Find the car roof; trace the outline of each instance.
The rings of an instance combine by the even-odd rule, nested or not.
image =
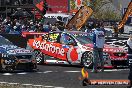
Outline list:
[[[49,32],[52,33],[66,33],[79,34],[80,32],[80,34],[84,33],[89,34],[87,32],[77,31],[55,31],[53,32]]]

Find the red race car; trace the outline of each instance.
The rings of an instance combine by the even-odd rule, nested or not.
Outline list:
[[[60,60],[63,61],[64,61],[70,64],[77,64],[89,67],[90,66],[92,66],[93,53],[92,48],[93,50],[92,38],[92,34],[87,33],[83,32],[75,31],[71,31],[69,32],[59,32],[41,33],[23,33],[23,36],[26,37],[29,35],[33,35],[35,37],[33,38],[29,38],[28,41],[28,48],[31,47],[29,48],[33,49],[34,53],[35,56],[38,64],[42,64],[47,62],[48,60],[52,61],[54,58],[56,61],[55,63],[59,62]],[[105,67],[126,66],[127,66],[127,52],[122,48],[120,48],[112,46],[105,44],[104,51],[103,56],[104,54]]]

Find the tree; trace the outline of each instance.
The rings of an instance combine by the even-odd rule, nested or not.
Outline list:
[[[101,20],[116,20],[116,21],[121,19],[121,15],[120,11],[119,11],[115,8],[114,7],[112,2],[114,1],[112,0],[91,0],[90,2],[90,6],[93,10],[94,11],[92,17],[93,15],[93,18]],[[84,0],[84,1],[86,4],[88,0]]]
[[[114,8],[113,4],[113,0],[83,0],[83,3],[81,4],[86,5],[88,6],[89,4],[89,8],[90,6],[93,10],[93,12],[92,17],[96,19],[103,20],[116,20],[116,21],[121,19],[121,13],[118,9]],[[70,0],[70,5],[71,9],[76,9],[75,0]]]
[[[75,1],[76,0],[70,0],[70,10],[74,10],[76,8]]]

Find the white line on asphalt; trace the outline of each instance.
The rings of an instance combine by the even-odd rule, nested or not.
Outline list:
[[[106,69],[108,70],[103,70],[107,72],[119,71],[120,70],[114,69],[110,70],[112,69]]]
[[[72,73],[77,73],[82,71],[65,71],[63,72]]]
[[[121,71],[125,71],[130,69],[106,69],[103,71],[110,72]]]
[[[56,88],[66,88],[64,87],[53,87]]]
[[[66,87],[61,87],[49,86],[44,86],[44,88],[64,88]]]
[[[45,73],[50,73],[54,71],[44,71],[46,72],[42,72]]]
[[[40,74],[44,72],[35,72]]]
[[[8,73],[4,73],[3,75],[7,76],[12,75],[14,74]]]
[[[28,74],[25,72],[21,73],[16,73],[20,75]]]
[[[104,72],[115,72],[124,71],[128,71],[130,69],[105,69]],[[43,72],[37,72],[35,73],[42,74],[53,73],[60,72],[58,71],[45,71]],[[68,70],[70,71],[62,71],[65,73],[80,73],[82,71],[72,71]],[[15,74],[9,73],[4,73],[1,75],[8,76],[13,75]],[[25,75],[30,73],[23,72],[21,73],[16,73],[19,75]]]
[[[44,88],[54,88],[54,86],[44,86]]]

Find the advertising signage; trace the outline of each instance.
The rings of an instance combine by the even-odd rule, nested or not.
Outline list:
[[[59,13],[57,12],[63,13],[67,13],[68,11],[68,0],[46,0],[47,4],[48,4],[48,8],[47,12],[50,13]],[[39,0],[36,2],[37,1],[33,1],[36,3],[36,7],[42,11],[43,11],[44,7],[43,9],[43,5],[44,1],[43,3],[44,0]]]

